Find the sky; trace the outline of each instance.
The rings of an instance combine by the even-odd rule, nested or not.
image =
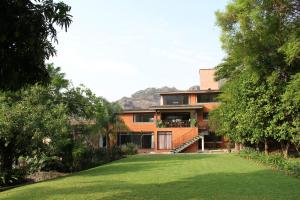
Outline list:
[[[150,87],[161,87],[165,86],[174,87],[183,90],[195,85],[199,85],[199,77],[198,72],[200,68],[212,68],[222,61],[225,55],[221,48],[220,35],[220,30],[216,25],[215,11],[224,9],[228,0],[64,0],[64,2],[72,7],[73,22],[67,32],[60,30],[58,34],[59,43],[55,45],[57,50],[57,55],[49,60],[62,69],[68,79],[72,80],[75,86],[83,84],[92,90],[96,95],[104,97],[113,102],[125,96],[130,96],[136,91]]]

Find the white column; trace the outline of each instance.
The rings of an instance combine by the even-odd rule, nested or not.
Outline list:
[[[204,136],[201,136],[202,147],[202,151],[204,151]]]
[[[103,148],[103,137],[101,133],[99,140],[99,147],[102,148]]]

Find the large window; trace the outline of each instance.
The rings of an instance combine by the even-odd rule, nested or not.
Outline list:
[[[134,117],[134,122],[154,122],[154,114],[152,113],[138,113],[140,114],[135,114]]]
[[[197,103],[201,103],[212,102],[217,102],[217,98],[218,94],[216,93],[211,93],[209,94],[197,94]]]
[[[147,149],[155,148],[154,147],[154,138],[153,133],[149,132],[145,132],[141,133],[123,133],[119,134],[118,139],[118,145],[122,145],[130,143],[134,144],[138,146],[138,148]]]
[[[207,112],[203,112],[203,120],[208,120],[209,118],[209,113]]]
[[[170,132],[158,132],[158,148],[161,149],[172,149],[172,133]]]
[[[188,95],[167,95],[163,96],[163,104],[166,105],[185,105],[189,104],[188,99]]]
[[[219,136],[217,135],[213,132],[209,132],[209,134],[204,136],[205,140],[205,142],[222,142],[222,136]]]

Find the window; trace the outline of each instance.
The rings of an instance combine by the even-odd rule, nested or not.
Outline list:
[[[209,113],[207,112],[203,112],[203,120],[208,120],[209,117]]]
[[[149,132],[145,132],[141,133],[137,132],[136,133],[132,132],[133,133],[123,133],[119,134],[118,139],[118,145],[122,145],[130,143],[134,144],[138,146],[138,148],[149,149],[154,148],[154,142],[153,133]]]
[[[153,134],[143,134],[142,137],[142,144],[141,148],[146,149],[150,149],[154,147],[154,145]]]
[[[197,94],[197,103],[202,103],[213,102],[217,102],[217,98],[218,94],[216,93],[211,93],[209,94]]]
[[[172,132],[158,132],[158,148],[161,149],[172,149]]]
[[[188,100],[188,95],[166,95],[164,96],[163,97],[163,105],[187,105],[189,103]]]
[[[167,113],[161,113],[161,119],[164,120],[171,120],[175,121],[184,120],[190,120],[191,117],[189,116],[192,115],[188,112],[183,112],[177,113],[169,112],[171,113],[165,112]]]
[[[222,142],[222,136],[219,136],[217,135],[213,132],[209,132],[209,134],[204,136],[205,140],[205,142]]]
[[[134,117],[134,122],[154,122],[154,114],[152,113],[142,113],[140,114],[135,114]]]

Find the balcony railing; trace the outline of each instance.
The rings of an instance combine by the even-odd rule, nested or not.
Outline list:
[[[191,123],[190,120],[160,120],[157,126],[162,128],[166,127],[164,128],[179,127],[191,127]]]

